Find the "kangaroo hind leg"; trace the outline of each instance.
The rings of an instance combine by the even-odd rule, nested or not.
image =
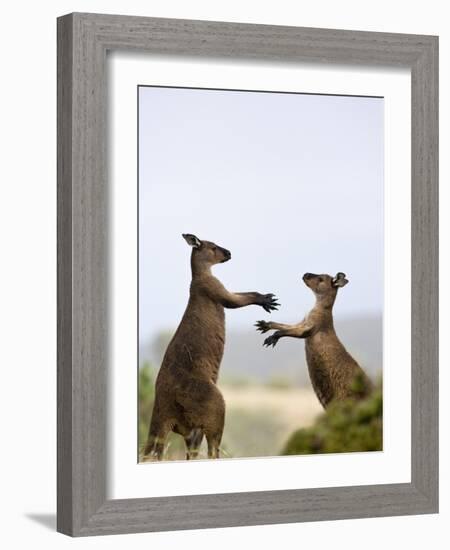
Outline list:
[[[191,436],[192,433],[201,430],[198,436],[198,445],[200,444],[202,435],[205,434],[208,445],[208,458],[217,458],[219,453],[219,448],[222,436],[224,426],[225,408],[225,403],[221,392],[213,382],[202,380],[196,380],[191,383],[186,384],[182,391],[180,390],[177,395],[177,402],[183,410],[188,425],[194,427],[190,433],[184,436],[189,453],[189,446],[186,438]],[[190,444],[195,448],[195,443],[193,440]]]
[[[194,459],[198,457],[199,448],[203,439],[203,431],[200,429],[193,429],[189,435],[185,437],[186,451],[186,460]]]
[[[144,457],[150,456],[150,458],[155,458],[159,461],[162,460],[164,451],[165,441],[170,429],[170,423],[167,421],[162,421],[156,409],[155,411],[154,409],[151,421],[147,441],[144,450]]]
[[[217,434],[219,433],[214,434],[208,433],[206,436],[208,447],[208,458],[212,459],[216,459],[220,458],[220,452],[221,434]]]
[[[204,432],[205,434],[208,446],[208,458],[214,459],[219,458],[220,448],[224,426],[225,412],[225,403],[222,395],[216,386],[213,386],[213,393],[205,408]]]

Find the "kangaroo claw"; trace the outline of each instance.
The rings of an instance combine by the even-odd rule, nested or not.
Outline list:
[[[261,332],[261,333],[265,333],[269,331],[270,329],[270,324],[267,322],[263,320],[262,320],[255,322],[255,327],[257,327],[257,330]]]
[[[263,345],[267,347],[271,347],[269,346],[275,347],[278,341],[278,337],[274,335],[272,335],[265,339],[265,340]]]
[[[272,311],[277,310],[280,305],[277,300],[277,299],[274,294],[267,294],[263,296],[263,300],[261,304],[263,308],[263,309],[269,313]]]

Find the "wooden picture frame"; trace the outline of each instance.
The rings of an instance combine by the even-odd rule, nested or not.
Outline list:
[[[57,531],[74,536],[219,527],[430,513],[438,512],[438,37],[429,36],[288,27],[75,13],[58,18],[58,483]],[[411,483],[119,500],[107,500],[106,437],[106,383],[108,356],[108,271],[108,190],[106,151],[106,52],[124,49],[147,53],[347,64],[386,65],[411,69],[412,95],[412,235],[412,308]]]

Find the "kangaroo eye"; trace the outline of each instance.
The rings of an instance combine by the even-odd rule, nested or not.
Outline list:
[[[323,278],[321,277],[318,278],[319,282],[323,282]]]
[[[213,247],[212,249],[214,253],[215,252],[217,251],[217,247]]]

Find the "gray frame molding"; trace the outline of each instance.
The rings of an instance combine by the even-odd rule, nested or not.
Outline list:
[[[397,515],[435,513],[438,509],[438,38],[433,36],[364,32],[75,13],[58,18],[58,434],[57,531],[74,536],[266,524]],[[165,54],[319,62],[345,64],[353,63],[410,67],[412,74],[412,460],[412,483],[399,484],[120,500],[106,500],[106,396],[108,304],[107,298],[108,194],[106,151],[106,51],[123,49]]]

